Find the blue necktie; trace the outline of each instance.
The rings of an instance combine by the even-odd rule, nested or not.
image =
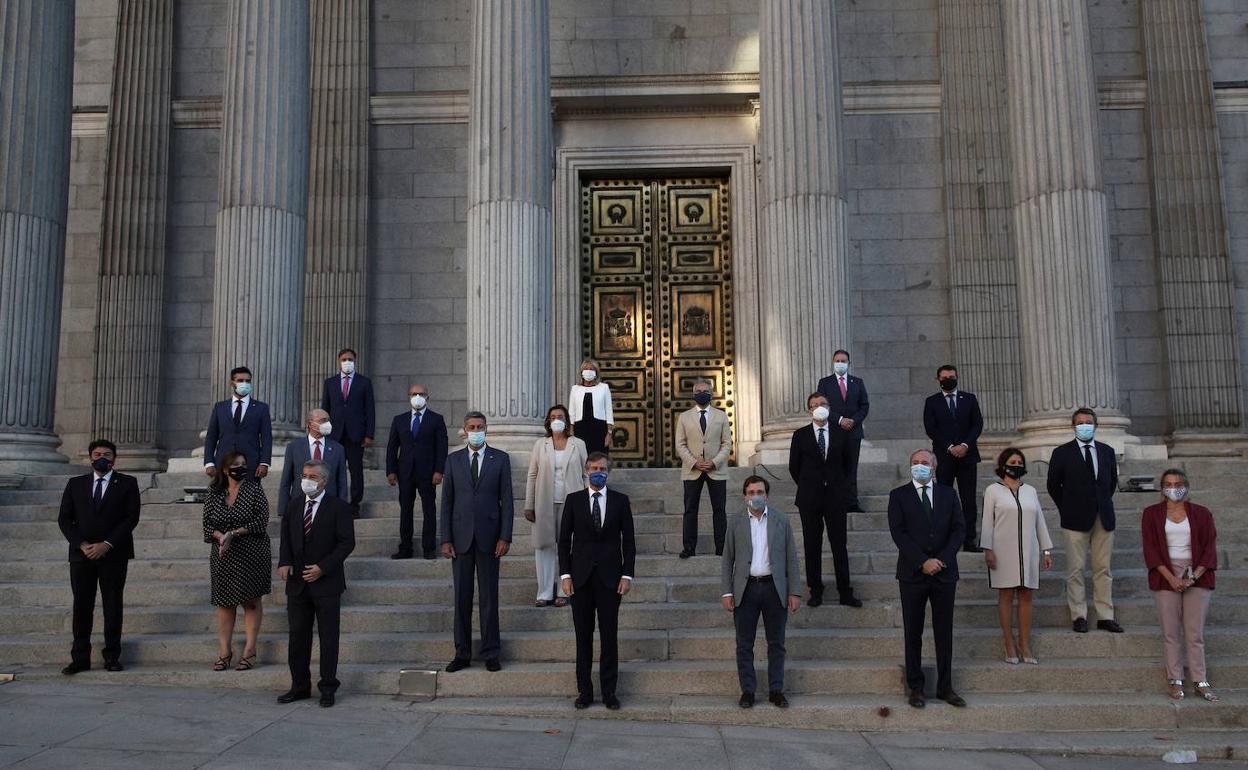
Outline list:
[[[97,478],[93,497],[94,506],[98,508],[102,500],[104,489],[104,478],[100,477]]]
[[[412,419],[411,430],[412,437],[415,439],[419,430],[421,422],[421,412],[415,412]]]

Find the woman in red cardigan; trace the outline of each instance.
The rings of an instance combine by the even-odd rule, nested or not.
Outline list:
[[[1143,550],[1151,589],[1157,607],[1163,634],[1167,673],[1171,699],[1180,700],[1184,697],[1183,669],[1185,644],[1187,667],[1198,693],[1209,702],[1218,700],[1206,678],[1203,628],[1214,583],[1217,562],[1215,525],[1209,509],[1188,501],[1188,478],[1182,470],[1170,469],[1161,474],[1163,501],[1148,507],[1143,511],[1141,529]]]

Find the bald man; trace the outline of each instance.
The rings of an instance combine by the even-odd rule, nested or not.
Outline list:
[[[301,494],[300,484],[302,466],[310,460],[320,460],[325,463],[330,476],[326,488],[327,493],[344,501],[348,501],[348,471],[345,448],[331,437],[333,429],[328,412],[322,409],[311,409],[305,416],[306,435],[289,442],[285,451],[285,460],[278,492],[278,515],[283,514],[290,499]]]
[[[428,561],[436,558],[437,530],[436,487],[441,484],[448,454],[448,438],[446,426],[442,416],[428,408],[429,393],[423,384],[415,383],[408,388],[409,409],[395,416],[392,422],[386,454],[386,470],[388,484],[399,487],[400,517],[400,544],[392,559],[410,559],[414,557],[413,539],[414,535],[413,509],[416,493],[420,494],[422,505],[422,557]]]

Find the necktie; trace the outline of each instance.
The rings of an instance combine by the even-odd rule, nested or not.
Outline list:
[[[930,498],[928,494],[928,488],[926,484],[921,487],[921,501],[930,524],[932,517],[932,506]]]
[[[104,477],[97,477],[93,498],[94,505],[98,508],[102,500],[104,489]]]
[[[477,483],[479,478],[479,453],[473,451],[471,461],[471,476],[474,487]]]
[[[313,458],[318,460],[322,459],[321,442],[317,440],[314,447]]]
[[[236,427],[240,425],[241,423],[243,411],[243,401],[240,399],[236,399],[233,417],[233,422]]]
[[[845,378],[843,376],[839,378],[839,384],[841,396],[843,401],[847,401],[847,387]]]
[[[950,413],[956,418],[956,400],[955,395],[951,394],[947,396],[947,400]]]
[[[602,526],[602,517],[599,499],[600,500],[601,495],[600,491],[593,494],[592,513],[593,524],[596,532],[601,532]]]
[[[701,410],[700,413],[699,421],[702,433],[705,434],[707,429],[706,410]]]
[[[411,424],[411,433],[414,439],[417,435],[421,424],[421,412],[414,412]]]
[[[342,379],[342,397],[344,402],[347,400],[349,392],[350,386],[350,376],[344,376]]]
[[[1091,452],[1091,444],[1084,444],[1083,447],[1085,464],[1091,477],[1095,480],[1097,477],[1095,466]]]
[[[309,500],[304,514],[303,523],[303,530],[305,538],[310,535],[313,519],[313,513],[315,505],[315,501]]]
[[[821,456],[826,460],[827,456],[826,449],[825,428],[818,428],[818,445]]]

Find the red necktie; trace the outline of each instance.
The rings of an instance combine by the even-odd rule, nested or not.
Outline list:
[[[847,400],[847,387],[846,382],[843,376],[839,378],[839,383],[840,391],[843,401]]]
[[[319,460],[322,459],[321,446],[321,442],[317,439],[314,446],[313,459]]]
[[[347,400],[349,392],[349,387],[350,377],[345,375],[342,379],[342,397],[344,402]]]
[[[305,538],[310,535],[310,531],[312,526],[315,501],[309,500],[305,512],[303,520],[303,529]]]

